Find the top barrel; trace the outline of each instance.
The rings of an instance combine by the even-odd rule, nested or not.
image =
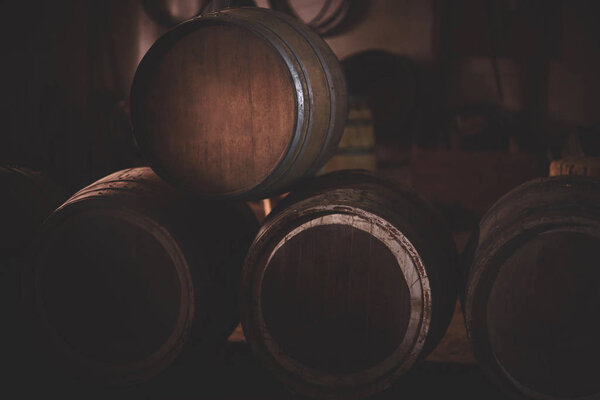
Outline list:
[[[287,15],[271,10],[256,8],[236,8],[208,14],[181,24],[161,37],[150,49],[138,67],[131,91],[132,120],[138,145],[156,172],[167,180],[205,197],[218,198],[240,197],[261,198],[280,192],[297,179],[316,172],[333,152],[341,136],[347,112],[346,87],[339,61],[325,42],[307,27]]]

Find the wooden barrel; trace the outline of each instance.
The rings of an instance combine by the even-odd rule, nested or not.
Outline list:
[[[167,185],[147,167],[124,170],[110,175],[79,191],[51,215],[45,224],[37,244],[32,266],[33,300],[37,330],[52,359],[69,375],[106,384],[128,384],[143,381],[157,374],[170,365],[188,342],[198,349],[209,348],[229,335],[237,323],[237,292],[243,259],[257,228],[256,221],[246,205],[204,203]]]
[[[63,199],[59,189],[49,180],[40,173],[21,167],[5,167],[0,167],[0,185],[3,189],[0,198],[0,264],[10,257],[16,256],[20,253],[33,237],[36,231],[46,217],[58,206]]]
[[[368,9],[370,2],[366,1],[346,0],[320,0],[306,1],[301,4],[287,0],[268,0],[270,7],[276,10],[285,12],[296,17],[309,26],[322,36],[334,36],[346,32],[356,25],[364,16]]]
[[[286,186],[302,177],[316,172],[332,154],[342,134],[347,106],[345,83],[339,62],[324,41],[308,28],[285,14],[262,8],[237,8],[209,14],[180,25],[160,38],[147,53],[136,72],[131,95],[134,131],[138,144],[156,172],[167,180],[205,197],[222,198],[241,196],[258,199],[282,192]]]
[[[596,177],[600,177],[600,158],[592,157],[569,157],[552,161],[549,168],[549,176],[572,175],[576,175]]]
[[[392,382],[433,349],[444,334],[454,309],[456,299],[454,262],[456,250],[450,236],[437,216],[426,203],[409,190],[396,187],[363,171],[339,171],[322,177],[286,197],[268,217],[252,245],[244,265],[240,295],[243,329],[252,351],[292,392],[311,397],[334,399],[349,399],[366,397],[386,389]]]
[[[348,116],[342,137],[334,155],[325,165],[320,171],[320,173],[327,173],[340,170],[359,169],[374,171],[377,165],[375,150],[375,138],[372,112],[365,99],[360,97],[351,97],[349,103],[349,109]]]
[[[528,399],[600,399],[597,362],[600,357],[600,326],[595,317],[600,307],[600,270],[598,266],[600,258],[600,182],[589,178],[574,176],[562,176],[536,180],[523,184],[501,198],[482,219],[478,232],[473,236],[467,250],[468,267],[464,298],[466,323],[474,353],[484,371],[513,398]]]

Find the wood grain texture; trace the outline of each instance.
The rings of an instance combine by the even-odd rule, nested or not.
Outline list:
[[[380,363],[399,346],[405,334],[410,316],[410,294],[405,280],[393,254],[382,242],[368,233],[345,225],[338,224],[318,226],[304,231],[290,239],[272,256],[262,284],[262,303],[265,322],[271,334],[284,352],[300,362],[317,370],[336,373],[349,373],[363,371]]]
[[[590,318],[600,306],[597,288],[600,283],[600,274],[597,267],[600,254],[600,182],[590,178],[574,176],[562,176],[531,181],[518,187],[499,200],[482,219],[479,229],[472,237],[465,253],[466,264],[464,302],[466,323],[475,356],[486,373],[512,397],[521,399],[538,398],[551,399],[600,398],[596,362],[600,349],[597,338],[600,333],[595,318]]]
[[[340,66],[335,56],[323,41],[306,27],[284,14],[257,8],[240,8],[211,13],[178,26],[158,40],[145,56],[138,69],[132,89],[132,118],[137,142],[155,170],[170,181],[206,197],[234,197],[263,198],[281,191],[292,182],[317,170],[332,153],[340,137],[346,115],[346,89]]]
[[[229,335],[237,323],[236,295],[243,258],[256,230],[256,221],[246,205],[204,202],[174,189],[157,177],[147,166],[117,172],[81,190],[59,208],[46,222],[35,247],[30,284],[37,330],[51,364],[60,368],[63,373],[106,384],[127,384],[144,381],[164,370],[177,358],[186,344],[194,343],[197,348],[209,348]]]
[[[241,295],[242,322],[247,340],[254,354],[292,391],[309,397],[346,399],[367,397],[385,389],[417,361],[425,357],[441,339],[450,321],[456,298],[454,261],[456,257],[454,243],[436,213],[411,191],[397,187],[366,172],[340,171],[298,185],[267,218],[249,251],[243,271]]]

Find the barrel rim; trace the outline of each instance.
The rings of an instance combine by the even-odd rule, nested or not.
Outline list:
[[[541,177],[523,183],[517,186],[499,198],[482,217],[479,225],[482,226],[490,220],[494,218],[494,214],[500,209],[506,205],[511,203],[515,198],[524,193],[534,190],[538,190],[547,186],[555,185],[563,190],[573,188],[576,190],[588,186],[594,186],[600,189],[600,181],[596,178],[586,176],[570,175],[560,175],[549,177]]]
[[[517,381],[502,365],[494,353],[489,336],[487,313],[487,309],[492,289],[503,264],[513,253],[510,249],[520,248],[531,238],[541,233],[562,231],[569,232],[577,232],[591,234],[600,239],[600,220],[591,220],[585,217],[562,216],[546,217],[542,220],[535,217],[504,229],[502,237],[498,237],[486,247],[483,255],[479,247],[475,252],[466,285],[464,307],[467,330],[473,353],[487,376],[506,392],[518,398],[532,398],[542,400],[567,400],[572,398],[554,396],[538,392]],[[600,399],[600,386],[599,391],[589,396],[577,397],[578,400],[595,400]],[[523,189],[530,186],[521,185]]]
[[[266,364],[271,371],[296,392],[320,398],[330,398],[340,391],[347,391],[346,398],[358,398],[374,394],[386,389],[396,378],[404,373],[419,359],[427,338],[427,333],[431,327],[431,315],[432,297],[427,273],[420,256],[408,238],[383,218],[361,208],[337,204],[326,204],[302,208],[301,217],[297,218],[291,216],[288,222],[281,212],[275,221],[270,222],[269,229],[259,233],[249,252],[244,265],[241,294],[242,323],[253,353]],[[281,369],[282,364],[274,355],[275,351],[269,348],[268,341],[256,332],[269,333],[260,312],[261,282],[268,265],[263,259],[282,239],[283,235],[273,228],[291,225],[297,227],[310,221],[326,218],[327,215],[345,215],[370,221],[375,221],[382,231],[399,238],[398,244],[411,259],[415,273],[419,278],[421,293],[420,308],[418,302],[411,304],[411,314],[418,313],[418,327],[413,337],[407,334],[401,345],[385,360],[365,371],[347,374],[335,374],[319,371],[315,374],[309,367],[298,370],[297,365],[293,374],[287,369]],[[402,346],[407,346],[410,350],[400,356]],[[326,376],[319,380],[318,376]],[[407,280],[406,273],[402,272]],[[394,256],[399,256],[393,251]],[[401,269],[403,264],[399,262]]]
[[[245,10],[243,7],[209,13],[189,20],[171,29],[159,38],[150,48],[139,63],[132,83],[130,100],[131,116],[135,136],[139,147],[147,156],[153,170],[167,181],[176,183],[180,183],[156,158],[147,146],[146,141],[137,139],[145,137],[136,133],[136,126],[140,126],[139,109],[146,91],[148,82],[156,61],[162,58],[171,44],[177,42],[181,38],[208,25],[236,25],[248,30],[257,35],[264,44],[272,48],[282,61],[288,71],[291,85],[295,91],[295,113],[294,130],[287,146],[269,172],[263,177],[246,187],[225,192],[205,192],[194,190],[194,192],[206,198],[231,198],[243,196],[248,197],[254,193],[262,190],[276,180],[273,175],[282,175],[293,166],[293,162],[302,149],[297,143],[306,143],[312,102],[309,91],[308,77],[302,69],[296,52],[260,21],[248,22],[236,15],[234,11]],[[279,13],[263,12],[271,18],[276,18]],[[268,11],[259,8],[255,10]]]
[[[302,33],[291,24],[282,13],[272,11],[267,9],[251,7],[241,7],[221,10],[207,15],[205,17],[225,18],[237,21],[252,29],[260,28],[264,33],[265,38],[270,39],[269,44],[277,49],[293,78],[299,78],[295,81],[297,111],[295,117],[296,131],[286,150],[285,155],[280,161],[263,180],[250,189],[246,190],[242,189],[235,193],[218,195],[222,198],[242,197],[251,199],[255,193],[266,190],[270,193],[277,191],[277,185],[285,174],[293,170],[297,161],[305,151],[311,137],[311,128],[313,119],[314,101],[313,91],[309,75],[301,60],[299,53],[293,47],[289,45],[279,33],[260,19],[251,19],[252,12],[269,15],[269,18],[279,19],[288,25],[297,35],[302,36]],[[304,36],[304,40],[308,45],[318,59],[318,52]],[[289,57],[283,56],[286,51]],[[302,88],[302,95],[300,95],[300,88]],[[274,46],[276,42],[279,47]]]
[[[93,200],[82,200],[69,203],[69,207],[58,210],[45,223],[41,234],[36,243],[36,249],[31,269],[33,305],[37,323],[48,336],[43,340],[51,344],[50,352],[69,364],[64,366],[69,370],[73,369],[77,373],[85,372],[84,379],[104,382],[110,385],[125,385],[139,383],[157,375],[169,366],[179,355],[190,337],[194,315],[194,289],[188,264],[177,242],[166,229],[149,217],[132,209],[97,205],[93,208],[87,207]],[[109,216],[116,217],[143,229],[153,236],[171,258],[179,279],[181,292],[178,316],[169,338],[154,352],[141,360],[124,364],[113,364],[89,359],[83,356],[61,339],[47,315],[41,293],[41,276],[43,261],[41,261],[59,232],[92,216]]]

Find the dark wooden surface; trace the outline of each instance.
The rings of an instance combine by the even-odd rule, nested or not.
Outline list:
[[[360,372],[380,363],[396,349],[405,335],[410,315],[410,296],[406,281],[397,265],[395,257],[382,242],[365,232],[345,225],[324,225],[303,232],[286,242],[271,260],[263,282],[262,304],[265,321],[273,337],[287,354],[304,364],[321,371],[340,373]]]
[[[600,182],[595,179],[575,176],[563,176],[534,180],[518,187],[499,200],[483,218],[466,251],[465,315],[476,358],[489,375],[518,398],[529,398],[535,393],[558,398],[598,397],[600,390],[596,360],[600,357],[599,326],[592,316],[600,306],[598,260],[600,256]]]
[[[173,45],[155,68],[154,77],[147,92],[146,110],[144,126],[148,127],[146,134],[153,136],[150,140],[160,162],[166,164],[171,175],[182,176],[207,192],[226,192],[250,186],[266,178],[281,159],[290,144],[294,130],[295,102],[295,90],[284,62],[262,37],[245,28],[233,25],[208,25],[195,31]]]
[[[35,376],[21,354],[6,367],[1,381],[6,393],[14,393],[15,397],[26,398],[58,395],[66,399],[181,399],[236,400],[278,400],[299,398],[292,395],[252,356],[243,336],[242,330],[239,326],[227,342],[215,349],[213,353],[201,359],[185,352],[181,359],[160,375],[147,383],[125,388],[106,388],[95,386],[64,384],[47,376]],[[425,361],[417,365],[389,390],[373,398],[380,400],[407,398],[419,400],[434,400],[447,397],[451,398],[503,400],[508,398],[488,381],[479,367],[475,365],[467,343],[462,313],[457,306],[452,322],[441,343]],[[15,307],[17,296],[13,291],[19,284],[18,272],[23,266],[20,261],[15,260],[7,271],[0,276],[0,307],[5,322],[14,319],[19,310]],[[457,248],[462,248],[464,240],[457,236]],[[4,325],[2,332],[6,334],[10,325]]]
[[[424,357],[436,346],[446,330],[454,308],[456,296],[454,261],[456,251],[449,233],[428,205],[408,189],[395,188],[391,183],[364,172],[345,171],[326,175],[302,186],[281,201],[266,221],[251,248],[244,267],[241,295],[242,321],[247,339],[255,355],[293,391],[318,398],[362,398],[384,390],[417,360]]]
[[[346,93],[344,79],[337,59],[322,39],[290,17],[270,10],[255,8],[241,8],[207,15],[181,25],[160,38],[149,51],[138,68],[132,90],[132,119],[138,144],[157,172],[170,181],[208,197],[227,197],[243,195],[259,198],[275,193],[307,173],[316,171],[333,151],[340,138],[346,116]]]
[[[49,369],[54,365],[64,367],[66,374],[108,383],[127,383],[145,381],[169,366],[189,342],[200,348],[210,347],[230,334],[238,321],[236,296],[242,262],[257,227],[251,211],[244,205],[204,202],[174,189],[158,178],[147,166],[117,172],[81,190],[56,211],[44,224],[41,234],[31,252],[32,272],[23,276],[27,299],[31,304],[33,340],[39,339],[42,352],[50,357],[41,357]]]

